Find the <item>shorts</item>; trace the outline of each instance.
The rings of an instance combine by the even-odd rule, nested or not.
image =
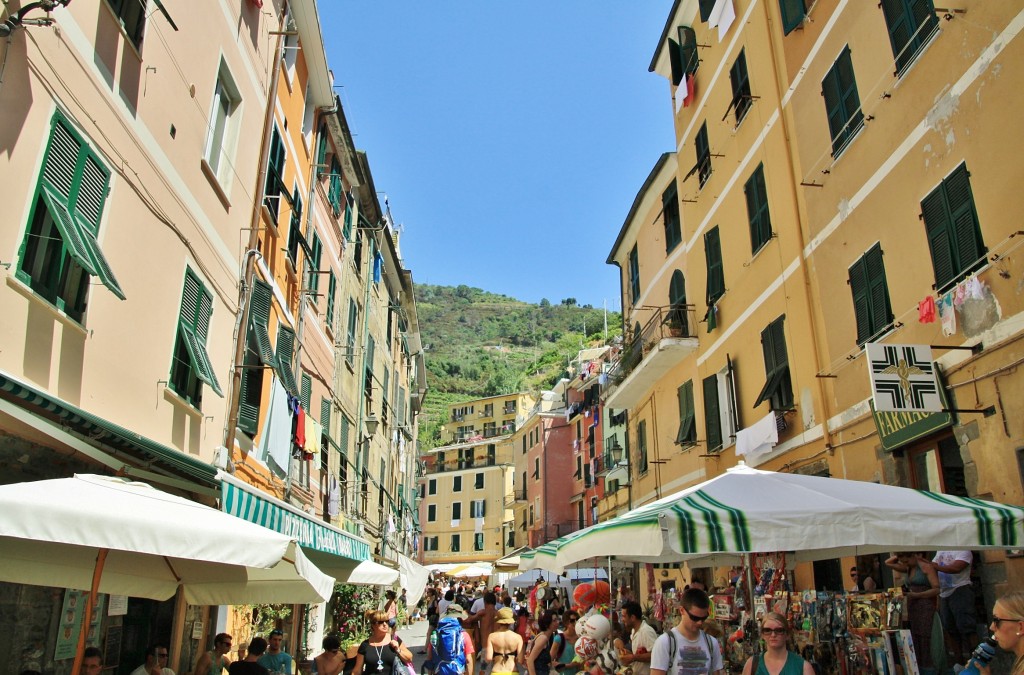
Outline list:
[[[940,616],[943,627],[948,633],[959,636],[974,635],[977,631],[977,623],[974,592],[972,585],[966,585],[956,588],[949,597],[940,598]]]

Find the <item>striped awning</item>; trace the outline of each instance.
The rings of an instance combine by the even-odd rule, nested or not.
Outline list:
[[[216,486],[216,467],[175,449],[157,442],[67,402],[55,395],[35,387],[22,380],[0,370],[0,397],[38,417],[71,430],[92,445],[102,448],[106,447],[120,452],[136,461],[139,466],[145,468],[158,468],[167,473],[181,477],[202,486]]]
[[[371,559],[370,543],[361,538],[321,521],[282,501],[262,492],[257,488],[222,472],[218,476],[221,482],[221,507],[224,512],[288,536],[295,540],[321,569],[343,582],[357,563]]]

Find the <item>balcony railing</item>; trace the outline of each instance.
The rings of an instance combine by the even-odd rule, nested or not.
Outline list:
[[[669,305],[661,307],[639,307],[643,313],[649,313],[649,319],[626,341],[618,360],[609,373],[609,381],[617,388],[606,398],[606,405],[615,408],[629,408],[635,405],[664,372],[679,363],[698,348],[694,305]]]
[[[513,495],[516,502],[527,502],[527,493],[525,488],[519,488],[513,490]]]

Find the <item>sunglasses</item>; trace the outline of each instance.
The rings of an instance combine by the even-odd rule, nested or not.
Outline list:
[[[1006,622],[1021,621],[1020,619],[1008,618],[1001,618],[995,615],[992,615],[990,623],[998,625],[1002,623],[1002,622]]]
[[[380,625],[385,624],[383,625],[389,624],[389,621],[385,619],[386,620],[379,620],[374,622],[373,621],[374,625]]]
[[[155,655],[159,658],[168,658],[168,653],[158,653]]]
[[[692,621],[696,623],[700,623],[705,621],[709,618],[709,614],[702,615],[696,615],[692,613],[688,610],[684,610],[687,615]]]
[[[764,635],[785,635],[787,631],[784,628],[780,627],[778,628],[762,628],[760,632]]]

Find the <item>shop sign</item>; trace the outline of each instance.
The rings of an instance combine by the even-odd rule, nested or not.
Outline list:
[[[937,368],[932,360],[931,349],[928,345],[913,345],[866,343],[865,349],[872,389],[873,408],[878,411],[909,412],[940,412],[946,407],[940,396],[941,387],[937,377]]]
[[[892,451],[902,446],[953,424],[953,413],[945,412],[898,411],[877,411],[872,400],[872,413],[882,447],[886,451]],[[944,408],[948,408],[944,388],[940,387],[939,391],[940,399]]]

